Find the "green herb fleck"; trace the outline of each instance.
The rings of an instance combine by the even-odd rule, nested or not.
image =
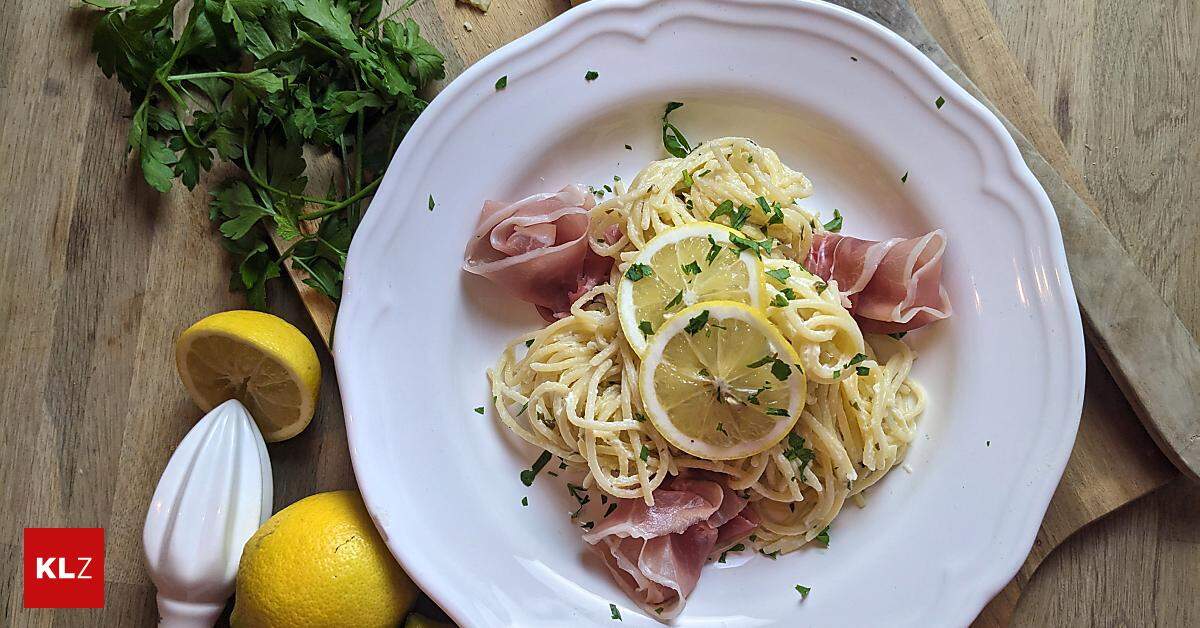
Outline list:
[[[765,274],[782,283],[786,281],[791,275],[790,269],[785,268],[774,269],[776,270],[766,271]]]
[[[688,190],[693,186],[694,182],[692,177],[689,171],[683,169],[682,176],[678,185],[677,186],[681,191]]]
[[[611,613],[611,619],[621,621],[623,621],[621,614],[619,610],[615,604],[610,603],[609,605]]]
[[[796,591],[803,597],[801,598],[806,600],[812,588],[797,584],[795,587]]]
[[[684,330],[689,334],[693,335],[700,331],[708,321],[709,317],[709,310],[706,309],[690,319]]]
[[[789,304],[789,300],[782,292],[776,294],[773,298],[770,304],[775,307],[785,307]]]
[[[715,431],[719,432],[728,436],[728,432],[725,429],[722,422],[718,422],[717,427],[716,425]]]
[[[732,218],[734,211],[734,206],[733,202],[729,200],[726,200],[721,202],[709,216],[709,220],[714,222],[720,217],[724,215],[728,215]]]
[[[767,415],[786,417],[790,416],[787,410],[779,408],[769,408],[765,411]]]
[[[720,253],[722,249],[715,240],[712,235],[708,235],[708,240],[710,244],[710,248],[706,256],[706,261],[709,266],[711,266],[713,262]]]
[[[612,514],[618,506],[618,504],[615,500],[613,503],[609,504],[603,516],[605,519]]]
[[[528,348],[531,347],[534,342],[534,339],[530,339],[525,342],[525,346]]]
[[[830,543],[830,537],[829,532],[830,526],[827,524],[815,538],[816,541],[821,544],[825,547],[828,547]]]
[[[650,452],[649,446],[642,445],[639,455],[639,457],[643,462],[647,462]]]
[[[599,76],[598,72],[592,70],[588,70],[585,74],[585,80],[590,82],[596,80]]]
[[[767,355],[747,365],[747,368],[759,368],[766,365],[776,361],[776,357],[773,355]]]
[[[843,228],[843,217],[838,209],[834,208],[834,218],[823,225],[824,229],[827,231],[837,233]]]
[[[740,205],[731,219],[731,226],[735,229],[740,229],[745,224],[753,210],[749,207],[745,205]]]
[[[530,469],[524,470],[520,473],[520,479],[525,486],[531,486],[540,470],[551,460],[552,454],[548,451],[543,451],[539,458],[535,461]]]
[[[688,275],[698,275],[701,271],[699,264],[695,261],[693,261],[688,264],[682,266],[681,268],[684,273]]]
[[[869,358],[864,354],[860,353],[856,353],[847,364],[847,366],[853,366],[861,363]]]
[[[675,157],[682,158],[687,156],[693,149],[678,127],[671,123],[668,118],[672,112],[682,107],[684,103],[674,102],[669,102],[666,106],[662,119],[662,136],[664,147],[668,153]]]
[[[945,103],[946,102],[944,98],[945,97],[939,96],[935,101],[935,105],[937,109],[941,109]]]
[[[772,375],[780,381],[784,381],[789,378],[792,370],[790,366],[785,362],[776,358],[772,364],[771,371]]]
[[[495,83],[495,89],[498,91],[503,90],[507,87],[508,79],[507,74],[499,78]]]
[[[822,294],[828,287],[827,283],[823,281],[819,281],[814,283],[814,287],[818,295]]]
[[[896,340],[900,340],[906,336],[907,332],[900,332],[888,334],[888,336]]]
[[[909,173],[907,170],[901,178],[902,183],[906,183],[908,179]]]
[[[429,211],[433,211],[436,205],[434,198],[431,194],[430,194],[428,198],[428,209]]]
[[[788,301],[797,299],[797,296],[792,288],[788,287],[782,288],[780,292]]]
[[[527,506],[529,505],[528,498],[527,496],[526,496],[522,498],[521,502],[522,506],[528,507]]]
[[[624,145],[624,146],[626,150],[632,150],[632,149],[631,145],[627,144]]]
[[[652,325],[649,321],[641,321],[638,327],[641,332],[646,335],[653,335],[654,331]]]
[[[626,272],[625,276],[632,281],[638,281],[646,277],[653,276],[653,271],[649,265],[638,263],[633,263]]]
[[[485,409],[483,406],[479,406],[474,409],[474,411],[478,414],[482,415],[485,413]]]
[[[633,415],[634,420],[639,421],[637,422],[642,422],[646,421],[646,416],[642,413],[638,412]]]
[[[683,291],[681,290],[667,303],[664,309],[666,310],[670,310],[677,306],[682,302],[683,296]]]
[[[868,375],[870,371],[869,367],[861,366],[856,366],[856,372],[858,376],[864,376]]]

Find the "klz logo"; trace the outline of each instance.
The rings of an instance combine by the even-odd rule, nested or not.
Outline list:
[[[102,608],[104,604],[104,530],[100,528],[25,528],[24,533],[24,556],[23,567],[25,608]]]

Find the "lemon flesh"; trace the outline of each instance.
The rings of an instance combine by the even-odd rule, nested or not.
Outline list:
[[[195,402],[206,411],[229,399],[237,399],[246,406],[269,443],[293,437],[307,426],[314,413],[320,381],[320,364],[314,347],[299,330],[282,319],[262,312],[237,310],[218,313],[202,319],[182,333],[176,343],[176,365],[182,381]]]
[[[272,516],[245,544],[237,574],[235,606],[229,621],[234,628],[298,628],[343,626],[391,628],[398,626],[416,598],[417,589],[392,556],[373,524],[358,492],[345,490],[317,494],[298,501]]]
[[[653,238],[631,263],[618,285],[618,312],[623,333],[635,352],[642,356],[651,337],[666,321],[683,309],[702,301],[722,300],[747,304],[755,308],[763,308],[764,281],[760,261],[749,251],[738,252],[730,242],[730,236],[739,234],[728,227],[714,223],[698,222],[673,228]]]
[[[742,458],[764,451],[782,440],[793,427],[805,402],[807,387],[798,356],[788,341],[758,310],[733,301],[703,302],[687,308],[668,320],[647,347],[639,373],[644,406],[655,427],[674,446],[701,459],[718,460]]]

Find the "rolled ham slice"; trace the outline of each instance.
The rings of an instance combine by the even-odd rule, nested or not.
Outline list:
[[[516,298],[534,304],[549,322],[565,315],[575,299],[608,278],[612,260],[592,252],[587,240],[589,221],[588,211],[595,205],[594,196],[580,184],[570,184],[557,193],[537,194],[513,203],[486,201],[465,255],[464,270],[487,278]]]
[[[678,616],[699,579],[703,565],[718,550],[729,547],[757,529],[758,519],[746,500],[725,485],[718,474],[696,474],[691,476],[670,478],[653,492],[654,506],[649,506],[641,499],[620,499],[617,508],[582,537],[602,559],[622,590],[651,616],[666,620]]]
[[[895,238],[880,242],[860,239],[827,232],[814,234],[814,240],[804,265],[809,271],[827,281],[835,280],[840,291],[850,298],[850,310],[864,331],[874,333],[893,333],[910,331],[950,316],[952,309],[941,279],[942,261],[947,242],[943,231],[936,230],[916,238]]]

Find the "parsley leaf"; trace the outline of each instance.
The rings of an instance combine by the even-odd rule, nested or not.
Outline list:
[[[939,96],[935,101],[935,105],[937,109],[941,109],[945,103],[946,102],[944,98],[945,97]]]
[[[776,294],[773,298],[769,305],[776,307],[785,307],[789,304],[789,300],[782,292]]]
[[[747,365],[747,368],[759,368],[768,364],[773,363],[776,359],[775,355],[767,355]]]
[[[623,621],[621,614],[619,610],[615,604],[610,603],[609,605],[611,614],[611,619],[619,621]]]
[[[633,263],[628,269],[625,274],[626,277],[632,281],[638,281],[646,277],[653,276],[653,271],[651,267],[645,264],[637,263]]]
[[[535,461],[530,469],[524,470],[520,473],[520,479],[525,486],[531,486],[536,476],[546,464],[550,461],[552,454],[548,451],[543,451],[539,458]]]
[[[837,233],[843,228],[843,218],[839,210],[835,208],[834,211],[834,218],[822,225],[826,231]]]
[[[664,146],[668,153],[675,157],[682,158],[687,156],[693,149],[680,130],[674,124],[670,123],[668,117],[674,111],[682,107],[684,103],[674,102],[669,102],[666,106],[662,119],[662,138]]]
[[[638,328],[641,332],[646,335],[653,335],[654,331],[651,322],[642,320],[644,321],[640,321]]]
[[[499,78],[495,83],[495,90],[499,91],[504,90],[507,86],[508,80],[508,76],[504,75]]]
[[[830,537],[829,532],[830,526],[827,524],[815,538],[816,541],[820,543],[825,547],[828,547],[830,542]]]
[[[789,378],[792,370],[790,365],[783,361],[776,358],[773,363],[771,368],[771,372],[774,377],[780,381],[784,381]]]
[[[802,599],[807,599],[808,596],[812,588],[797,584],[795,587],[796,591],[801,595]]]
[[[734,206],[733,202],[729,200],[725,200],[719,204],[715,210],[709,215],[709,220],[715,222],[717,218],[724,215],[728,215],[732,218],[734,210]]]
[[[588,70],[585,74],[585,80],[589,82],[593,81],[597,79],[599,75],[596,71],[592,70]]]
[[[786,268],[781,268],[768,271],[765,274],[782,283],[786,281],[791,275],[790,271]]]
[[[474,409],[476,413],[481,415],[485,414],[485,409],[483,406],[479,406]]]
[[[643,462],[647,461],[650,453],[650,449],[646,445],[642,445],[639,455],[639,457]]]
[[[677,306],[681,304],[683,297],[683,292],[681,289],[666,305],[664,309],[666,310],[670,310]]]
[[[697,275],[701,272],[701,268],[696,261],[693,261],[688,264],[681,266],[681,270],[688,275]]]
[[[685,328],[685,330],[688,334],[693,335],[700,331],[708,321],[709,317],[709,310],[706,309],[702,311],[697,315],[691,318]]]

